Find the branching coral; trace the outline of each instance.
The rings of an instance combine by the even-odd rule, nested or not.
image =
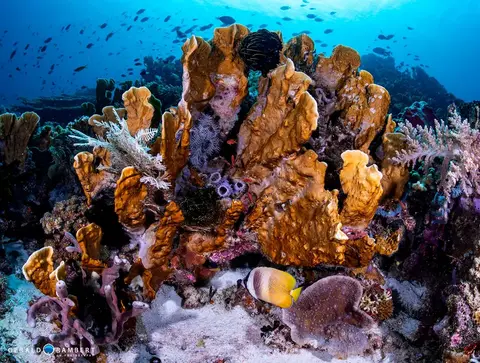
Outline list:
[[[105,138],[93,138],[77,130],[72,129],[72,133],[71,137],[80,141],[77,145],[97,147],[101,147],[110,152],[111,160],[111,166],[106,170],[120,175],[122,170],[127,167],[132,166],[143,175],[142,182],[152,185],[155,189],[169,189],[169,184],[166,179],[165,174],[166,169],[162,161],[162,155],[152,156],[149,152],[148,143],[155,137],[157,130],[151,129],[142,129],[134,136],[131,135],[126,121],[118,116],[115,110],[113,110],[116,119],[116,123],[108,122],[100,122],[96,124],[106,129]]]
[[[400,131],[407,137],[405,149],[398,152],[393,161],[399,164],[415,165],[418,161],[423,161],[423,169],[427,171],[437,158],[441,159],[440,178],[439,189],[449,203],[455,187],[459,187],[463,196],[468,197],[480,195],[480,157],[478,151],[480,144],[480,131],[471,127],[467,120],[462,121],[460,116],[453,107],[447,124],[443,121],[436,121],[433,128],[418,126],[414,127],[408,122],[400,126]]]

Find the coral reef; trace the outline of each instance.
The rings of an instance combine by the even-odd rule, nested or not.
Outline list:
[[[451,103],[461,103],[460,100],[450,93],[434,78],[428,75],[426,71],[422,68],[417,66],[405,69],[395,66],[395,59],[392,57],[382,57],[372,54],[362,55],[362,61],[363,67],[371,72],[375,78],[377,83],[388,89],[392,98],[391,111],[395,118],[406,108],[415,102],[425,101],[432,109],[437,118],[443,118],[447,117],[446,110]]]
[[[39,115],[40,119],[55,122],[65,127],[68,122],[67,120],[73,120],[85,116],[91,116],[95,111],[94,107],[95,95],[93,89],[86,89],[71,95],[67,95],[63,94],[58,96],[50,97],[41,97],[33,99],[28,99],[21,97],[19,99],[22,103],[8,107],[8,111],[13,113],[20,114],[27,112],[34,112]]]
[[[243,167],[248,168],[255,164],[266,165],[299,150],[301,145],[306,143],[317,126],[316,120],[318,116],[314,98],[306,91],[312,80],[308,76],[300,72],[296,72],[292,60],[287,60],[287,64],[277,67],[270,75],[271,84],[268,88],[265,84],[259,86],[266,92],[261,94],[240,129],[237,152]]]
[[[234,24],[215,30],[210,41],[193,35],[183,43],[181,60],[145,57],[141,81],[117,83],[107,79],[97,80],[95,112],[92,103],[81,106],[89,114],[64,127],[51,123],[39,124],[36,114],[4,115],[0,141],[2,199],[0,212],[1,256],[6,261],[16,261],[10,250],[23,245],[26,251],[17,253],[24,277],[45,295],[34,297],[26,318],[35,344],[86,349],[99,360],[123,361],[120,352],[141,343],[153,360],[167,354],[158,347],[175,326],[188,327],[190,318],[201,326],[230,332],[232,327],[217,325],[218,312],[231,314],[271,356],[295,352],[330,355],[329,360],[379,356],[394,361],[411,361],[422,350],[429,361],[461,353],[469,357],[480,350],[479,258],[480,192],[478,169],[478,106],[462,107],[469,120],[464,121],[452,106],[449,122],[432,122],[433,111],[452,95],[443,93],[420,102],[421,88],[412,86],[412,96],[398,94],[423,79],[436,91],[440,86],[417,69],[412,77],[392,69],[371,69],[354,49],[338,44],[331,55],[315,55],[315,42],[304,33],[283,44],[282,35],[264,30],[253,32],[243,25]],[[262,266],[285,270],[306,288],[288,310],[255,299],[243,285],[250,270]],[[169,336],[179,358],[192,353],[199,362],[231,358],[198,353],[211,342],[208,335],[195,336],[194,349]],[[383,71],[401,75],[391,93],[380,85]],[[241,267],[226,290],[217,281]],[[135,328],[132,319],[146,313]],[[199,335],[195,325],[187,335]],[[15,268],[2,265],[2,270],[13,272]],[[190,316],[182,309],[196,309]]]

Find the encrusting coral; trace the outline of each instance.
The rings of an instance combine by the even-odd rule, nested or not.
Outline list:
[[[15,114],[7,113],[0,115],[0,161],[8,165],[16,161],[21,164],[24,164],[27,154],[27,145],[31,136],[39,121],[39,116],[33,112],[25,112],[18,118]]]

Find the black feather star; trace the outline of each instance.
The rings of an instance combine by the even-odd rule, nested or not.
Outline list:
[[[264,77],[267,76],[268,72],[277,66],[280,61],[280,53],[283,47],[282,42],[277,33],[271,32],[265,29],[260,29],[259,31],[251,33],[242,40],[239,49],[239,54],[249,69],[260,71]]]

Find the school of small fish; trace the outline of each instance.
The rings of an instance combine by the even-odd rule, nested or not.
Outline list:
[[[88,69],[88,64],[74,65],[75,53],[68,53],[59,46],[61,36],[69,37],[73,31],[76,35],[75,40],[80,46],[77,51],[80,55],[89,52],[95,52],[95,56],[88,58],[95,59],[103,56],[98,53],[104,48],[106,43],[125,36],[117,33],[128,32],[134,29],[141,32],[152,31],[158,31],[163,40],[170,38],[171,48],[166,50],[161,41],[153,42],[153,48],[143,47],[144,55],[149,55],[164,51],[174,52],[187,38],[194,34],[198,36],[211,36],[211,29],[220,26],[228,26],[238,21],[230,15],[212,16],[210,21],[203,24],[198,23],[198,18],[188,19],[181,17],[181,13],[171,14],[154,14],[146,8],[140,8],[136,12],[130,13],[126,11],[121,13],[122,20],[115,23],[105,21],[93,27],[89,27],[84,24],[76,24],[70,23],[61,27],[59,35],[52,35],[44,34],[40,44],[34,45],[33,41],[26,44],[19,40],[10,45],[4,40],[9,31],[4,29],[0,36],[0,50],[4,50],[10,47],[9,58],[6,62],[0,62],[0,71],[5,72],[6,68],[28,75],[29,69],[40,69],[44,67],[49,71],[40,77],[43,86],[42,90],[49,86],[56,87],[55,82],[49,80],[47,75],[51,75],[67,64],[71,66],[73,75]],[[339,16],[336,11],[320,12],[314,7],[309,6],[309,0],[302,0],[299,8],[309,8],[304,16],[307,21],[311,21],[320,25],[327,25],[322,29],[314,28],[293,32],[290,36],[296,36],[302,34],[331,36],[335,32],[335,28],[331,26]],[[386,34],[382,32],[372,41],[372,45],[369,50],[378,55],[388,57],[394,55],[389,45],[379,46],[374,42],[405,42],[404,47],[408,46],[406,36],[398,37],[394,34]],[[295,10],[293,6],[285,5],[279,7],[279,15],[275,25],[261,22],[257,25],[250,23],[245,25],[252,31],[265,28],[282,30],[283,22],[292,23],[298,19],[293,15],[289,16],[284,15]],[[121,77],[135,76],[134,67],[140,67],[145,64],[138,58],[132,61],[133,67],[127,67]],[[403,62],[402,66],[407,67],[418,65],[427,69],[429,65],[417,64],[421,61],[419,55],[407,54],[412,60],[412,65]],[[314,42],[321,48],[333,47],[337,45],[320,38],[315,38]],[[120,56],[126,49],[126,45],[122,45],[115,51],[110,51],[102,57]],[[73,79],[67,79],[60,77],[57,81],[70,85],[79,80]],[[36,39],[42,35],[32,30],[31,35]],[[406,32],[414,31],[414,27],[406,26]],[[143,45],[143,39],[138,39],[136,44]],[[12,79],[15,75],[10,71],[7,76]],[[52,63],[46,64],[47,59],[56,59]],[[82,85],[82,89],[87,88],[86,84]],[[252,18],[257,14],[251,13]],[[283,35],[288,38],[288,33]]]

